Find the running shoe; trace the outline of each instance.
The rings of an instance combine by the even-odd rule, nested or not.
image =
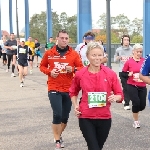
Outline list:
[[[55,149],[53,150],[61,150],[61,145],[58,141],[55,146]]]
[[[12,72],[11,77],[15,77],[17,76],[13,73]]]
[[[140,128],[140,124],[139,121],[134,121],[133,126],[133,127],[137,129],[138,128]]]

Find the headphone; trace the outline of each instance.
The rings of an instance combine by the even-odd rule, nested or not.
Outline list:
[[[123,45],[123,41],[124,37],[128,37],[129,39],[129,46],[130,44],[130,36],[128,35],[123,35],[121,39],[121,45]]]

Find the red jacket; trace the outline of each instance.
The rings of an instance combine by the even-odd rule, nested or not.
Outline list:
[[[75,68],[77,68],[77,70],[81,69],[83,67],[82,62],[77,52],[75,51],[70,47],[66,54],[64,56],[60,56],[60,55],[56,50],[56,46],[55,46],[50,50],[45,52],[44,56],[43,57],[41,62],[40,67],[41,72],[46,73],[44,74],[48,75],[48,91],[53,90],[55,90],[61,92],[69,92],[69,88],[71,85],[71,80],[72,82],[74,72],[70,73],[67,73],[65,67],[68,66],[72,66],[73,70]],[[51,77],[51,75],[50,74],[53,69],[55,69],[60,72],[58,76],[55,78]]]
[[[83,118],[100,119],[107,119],[111,118],[110,107],[110,102],[108,102],[108,98],[111,94],[112,90],[113,91],[115,95],[121,95],[123,101],[123,94],[121,86],[117,77],[116,73],[107,67],[102,65],[101,64],[101,69],[99,73],[93,74],[88,71],[88,67],[86,67],[77,72],[72,82],[72,84],[69,90],[70,94],[71,97],[76,96],[77,96],[80,90],[82,90],[82,97],[80,101],[79,108],[81,114],[79,118]],[[89,108],[88,103],[88,92],[107,92],[106,106],[98,108]]]

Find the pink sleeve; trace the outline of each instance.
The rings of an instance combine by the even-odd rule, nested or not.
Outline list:
[[[72,82],[71,87],[69,89],[69,93],[70,97],[77,96],[78,96],[80,89],[81,91],[80,82],[80,76],[78,75],[78,71],[77,73],[73,79]]]
[[[116,95],[121,95],[122,98],[120,102],[122,102],[124,98],[123,91],[121,85],[117,76],[116,73],[114,73],[112,81],[112,90],[115,96]]]
[[[122,70],[124,72],[128,72],[129,70],[129,61],[126,61]]]

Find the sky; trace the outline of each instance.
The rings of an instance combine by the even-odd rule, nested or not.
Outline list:
[[[111,17],[116,16],[120,14],[124,14],[125,15],[131,20],[133,20],[135,18],[143,19],[143,0],[111,0]],[[56,13],[61,14],[61,12],[65,12],[70,16],[77,14],[77,0],[52,0],[52,10],[58,12]],[[98,21],[100,15],[106,12],[106,0],[91,0],[92,2],[92,14],[93,28],[98,28],[98,26],[96,22]],[[2,30],[5,30],[9,32],[9,9],[8,11],[9,5],[9,0],[0,0],[1,2],[1,19],[2,23],[1,26]],[[29,0],[29,16],[32,17],[32,15],[36,13],[40,13],[42,11],[46,11],[46,0]],[[18,10],[19,26],[19,30],[21,30],[24,26],[25,22],[24,15],[25,17],[24,8],[24,0],[18,0]],[[16,33],[16,23],[15,10],[16,0],[12,0],[13,2],[13,25],[14,33]]]

